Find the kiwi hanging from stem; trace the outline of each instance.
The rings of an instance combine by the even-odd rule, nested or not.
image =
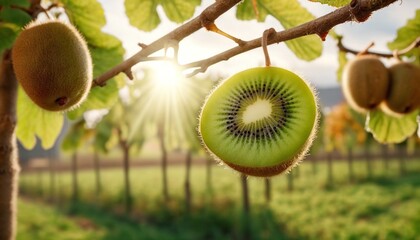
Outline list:
[[[386,97],[389,86],[389,81],[388,72],[385,66],[376,55],[367,55],[362,53],[357,55],[356,58],[347,63],[343,71],[342,89],[345,97],[350,106],[355,110],[362,113],[375,109]]]
[[[291,72],[280,68],[270,67],[271,63],[267,47],[267,41],[271,34],[275,33],[275,29],[271,28],[264,31],[261,44],[264,52],[266,67],[249,69],[236,74],[223,82],[209,95],[202,109],[199,130],[204,145],[215,158],[222,161],[232,168],[244,174],[253,176],[268,177],[276,175],[288,170],[303,158],[312,143],[318,125],[316,98],[310,86],[298,76]]]
[[[234,75],[220,84],[208,97],[201,111],[199,131],[204,144],[211,154],[237,171],[248,175],[266,177],[273,176],[288,170],[303,158],[312,142],[317,128],[317,106],[315,97],[312,90],[305,81],[295,74],[282,68],[270,67],[259,67],[246,70]]]
[[[398,117],[412,112],[420,107],[420,69],[419,67],[407,62],[400,61],[389,68],[390,84],[389,90],[385,100],[381,106],[382,110],[389,115]]]
[[[44,22],[31,22],[18,36],[12,49],[12,53],[13,67],[18,81],[30,99],[43,109],[51,111],[63,111],[68,110],[77,106],[86,98],[91,86],[92,80],[92,60],[86,42],[77,30],[71,25],[55,20],[49,20]]]

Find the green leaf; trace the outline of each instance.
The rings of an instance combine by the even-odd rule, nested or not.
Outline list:
[[[21,10],[8,7],[3,7],[3,8],[0,12],[0,21],[11,23],[15,24],[20,27],[24,27],[26,25],[32,20],[31,16],[27,13]]]
[[[237,8],[236,17],[241,20],[250,20],[255,19],[261,22],[266,20],[267,15],[271,15],[278,20],[285,29],[291,28],[307,22],[313,20],[315,17],[296,0],[257,0],[258,15],[257,17],[252,4],[252,0],[244,0]],[[312,35],[290,40],[285,42],[289,49],[300,59],[308,61],[313,60],[322,55],[322,40],[317,36]]]
[[[131,25],[141,30],[146,31],[151,31],[157,27],[161,22],[158,14],[156,9],[158,5],[157,1],[153,0],[146,0],[142,1],[136,0],[125,0],[125,11]]]
[[[338,56],[338,60],[339,66],[337,70],[337,79],[340,83],[342,80],[342,76],[343,70],[348,61],[346,54],[347,53],[343,51],[339,51]]]
[[[28,0],[0,0],[0,6],[8,6],[12,5],[24,7],[29,7],[30,5],[30,1]]]
[[[159,16],[157,12],[157,6],[162,5],[163,9],[169,20],[177,23],[181,23],[191,18],[195,12],[195,8],[201,4],[201,0],[125,0],[125,10],[129,20],[130,24],[136,27],[141,30],[146,31],[151,31],[159,25],[161,21]]]
[[[89,49],[91,54],[93,63],[94,63],[93,76],[96,77],[115,66],[123,61],[123,57],[125,52],[120,41],[116,40],[116,38],[108,34],[109,41],[115,40],[114,44],[107,47],[100,47],[93,45],[89,45]]]
[[[94,67],[93,72],[94,78],[98,76],[123,61],[124,49],[121,42],[115,36],[101,32],[101,28],[105,25],[106,21],[102,7],[96,0],[74,0],[76,1],[65,0],[64,3],[66,11],[73,23],[85,37],[88,43]],[[86,101],[78,108],[68,113],[68,117],[71,119],[75,119],[80,118],[85,111],[95,109],[108,108],[114,104],[118,95],[118,86],[116,80],[122,77],[117,77],[107,81],[106,87],[96,87],[91,90]]]
[[[83,143],[83,138],[85,134],[85,123],[82,119],[81,121],[75,122],[69,129],[63,140],[61,147],[64,151],[67,151],[72,152],[78,149]]]
[[[191,18],[195,12],[195,8],[201,4],[201,0],[161,0],[161,3],[167,17],[172,21],[177,23],[181,23]]]
[[[416,132],[417,126],[416,118],[419,113],[418,110],[411,113],[398,118],[396,117],[390,116],[384,113],[380,110],[376,110],[368,113],[366,120],[366,130],[372,133],[374,138],[379,142],[384,143],[398,143],[402,142],[412,135]]]
[[[31,149],[36,145],[36,136],[41,140],[41,144],[44,149],[48,149],[53,146],[61,131],[64,121],[64,117],[62,113],[58,112],[52,112],[44,110],[39,107],[34,103],[30,99],[23,90],[19,87],[18,96],[17,114],[18,120],[16,133],[17,137],[25,148]]]
[[[109,38],[109,34],[104,34],[101,30],[106,23],[104,12],[101,4],[95,0],[62,0],[66,13],[70,19],[72,23],[83,35],[88,43],[95,46],[100,47],[109,47],[115,45],[115,39]]]
[[[407,47],[417,39],[420,35],[420,9],[418,10],[417,10],[414,18],[407,21],[406,25],[402,27],[397,31],[397,35],[395,39],[391,42],[388,43],[388,47],[392,50],[399,50],[403,49]],[[412,50],[411,53],[413,52]]]
[[[95,136],[93,145],[95,149],[103,153],[107,153],[108,149],[107,145],[112,133],[113,126],[112,125],[109,121],[103,120],[95,126]]]
[[[335,7],[341,7],[346,5],[350,3],[352,1],[350,0],[310,0],[308,1],[314,2],[318,2],[320,3],[329,5]]]
[[[82,117],[83,113],[89,110],[106,108],[110,108],[115,103],[118,98],[118,89],[116,80],[108,80],[106,87],[98,87],[92,88],[87,98],[81,105],[81,106],[67,113],[67,115],[70,119],[74,120]]]
[[[90,47],[94,46],[98,48],[112,48],[121,46],[122,50],[121,41],[117,38],[109,34],[102,32],[101,29],[105,26],[106,22],[104,11],[101,4],[94,0],[63,0],[64,7],[69,18],[72,23],[80,32],[85,38]]]
[[[12,47],[15,40],[18,35],[19,31],[19,27],[13,24],[9,23],[0,23],[0,53],[6,49],[8,49]]]

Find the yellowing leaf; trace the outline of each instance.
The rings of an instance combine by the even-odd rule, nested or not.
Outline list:
[[[160,23],[160,19],[156,10],[158,3],[154,0],[146,0],[142,1],[136,0],[125,0],[125,8],[126,14],[129,20],[130,24],[136,27],[141,30],[146,31],[150,31],[156,28]]]
[[[392,50],[401,50],[407,47],[417,39],[420,35],[420,9],[418,10],[417,10],[414,18],[407,21],[406,25],[402,27],[397,31],[397,35],[395,39],[391,42],[388,43],[388,47]],[[420,51],[417,47],[408,53],[407,56],[416,56],[417,63],[420,63]]]
[[[125,7],[126,15],[128,16],[130,24],[136,27],[141,30],[146,31],[151,31],[159,25],[161,21],[159,16],[157,12],[157,8],[160,4],[163,8],[163,9],[169,20],[177,23],[181,23],[191,18],[195,11],[196,6],[200,5],[201,0],[125,0]]]
[[[318,2],[320,3],[329,5],[335,7],[341,7],[346,5],[350,3],[352,1],[350,0],[310,0],[308,1],[314,2]]]
[[[342,76],[343,70],[345,66],[348,61],[347,57],[346,56],[346,52],[342,51],[339,51],[338,55],[338,59],[339,67],[337,70],[337,79],[340,83],[342,79]]]
[[[414,40],[420,36],[420,9],[418,10],[417,10],[414,18],[407,21],[406,25],[402,27],[397,31],[397,35],[395,39],[391,42],[388,43],[388,47],[392,50],[400,50],[410,45]]]
[[[70,20],[83,35],[89,44],[101,47],[109,45],[106,38],[103,38],[101,34],[101,29],[106,23],[106,21],[103,9],[99,2],[95,0],[62,0],[67,15],[69,16]]]
[[[195,11],[195,7],[201,4],[201,0],[161,0],[161,3],[167,17],[172,21],[177,23],[181,23],[187,20],[192,17]]]
[[[39,107],[34,103],[30,99],[23,90],[19,87],[18,96],[17,114],[18,122],[16,132],[17,137],[24,147],[31,150],[35,145],[37,136],[41,140],[41,144],[44,149],[48,149],[53,146],[61,131],[64,121],[63,113],[59,112],[52,112],[44,110]]]
[[[402,142],[412,135],[416,132],[417,126],[416,118],[420,111],[415,111],[411,113],[401,117],[393,117],[388,115],[384,113],[380,110],[370,111],[366,120],[366,130],[372,133],[374,138],[379,142],[384,143],[398,143]]]

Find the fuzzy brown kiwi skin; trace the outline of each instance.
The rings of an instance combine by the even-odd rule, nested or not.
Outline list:
[[[420,106],[420,68],[410,63],[400,61],[389,68],[390,84],[389,90],[386,98],[382,106],[383,111],[390,115],[398,117],[411,112],[419,108]]]
[[[355,59],[351,60],[345,67],[343,73],[343,80],[342,85],[344,96],[351,107],[357,111],[363,113],[374,109],[386,98],[389,86],[389,77],[387,69],[377,56],[371,55],[358,55]]]
[[[73,26],[56,20],[50,20],[43,22],[33,22],[29,24],[25,28],[17,38],[12,49],[12,55],[13,67],[18,81],[30,99],[43,109],[50,111],[65,111],[76,107],[86,98],[92,83],[92,60],[86,42]]]

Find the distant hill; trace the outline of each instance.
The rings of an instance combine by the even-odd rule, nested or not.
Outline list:
[[[329,108],[340,103],[344,101],[344,97],[340,86],[336,86],[338,87],[327,87],[317,88],[318,96],[320,105],[323,110],[327,108]]]

